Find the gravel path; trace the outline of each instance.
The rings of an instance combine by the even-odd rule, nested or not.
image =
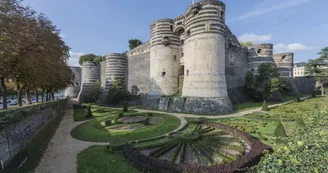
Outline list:
[[[46,150],[38,166],[35,171],[35,173],[77,173],[77,154],[83,150],[93,145],[105,145],[108,143],[97,143],[80,141],[75,139],[71,137],[71,130],[84,122],[74,122],[73,117],[73,112],[72,105],[73,101],[70,101],[68,107],[69,109],[67,110],[65,115]]]

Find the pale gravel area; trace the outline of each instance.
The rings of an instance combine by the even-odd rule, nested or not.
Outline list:
[[[77,140],[71,137],[71,130],[84,122],[74,122],[73,117],[73,112],[72,105],[73,101],[70,101],[66,113],[63,118],[59,126],[47,148],[38,166],[35,171],[35,173],[77,173],[77,154],[91,146],[96,145],[106,145],[109,143],[102,143],[86,142]]]

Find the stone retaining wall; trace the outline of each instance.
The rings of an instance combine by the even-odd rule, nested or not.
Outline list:
[[[0,161],[6,163],[17,154],[19,150],[23,149],[27,141],[33,137],[44,125],[50,121],[55,117],[59,115],[63,115],[64,113],[65,107],[67,100],[60,100],[62,101],[57,101],[40,104],[22,108],[11,110],[5,111],[0,113],[0,124],[2,119],[10,115],[20,116],[18,117],[23,118],[17,122],[13,123],[4,126],[3,125],[4,129],[0,129]],[[24,112],[26,114],[16,114]]]

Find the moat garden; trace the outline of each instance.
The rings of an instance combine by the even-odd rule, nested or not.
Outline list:
[[[107,146],[94,145],[78,154],[78,172],[86,173],[95,172],[154,172],[158,171],[167,172],[231,172],[235,171],[260,172],[296,172],[300,170],[307,172],[315,171],[320,172],[327,172],[328,144],[328,110],[327,97],[318,97],[278,106],[267,111],[255,111],[242,116],[223,118],[225,115],[209,116],[196,116],[184,114],[179,115],[167,113],[161,113],[138,109],[131,107],[124,111],[120,108],[108,108],[95,105],[74,105],[74,121],[87,121],[74,128],[71,132],[72,137],[79,140],[93,142],[110,142]],[[243,112],[251,108],[240,105],[243,109],[236,111]],[[85,118],[89,108],[93,116],[89,118]],[[185,119],[187,123],[182,123],[180,119]],[[255,161],[262,156],[259,162]],[[258,108],[259,104],[252,108]]]

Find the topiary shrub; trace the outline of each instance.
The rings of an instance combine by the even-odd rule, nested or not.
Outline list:
[[[264,100],[262,108],[262,111],[269,111],[269,108],[266,100]]]
[[[286,135],[287,137],[286,132],[282,123],[280,119],[277,123],[277,125],[274,132],[274,136],[279,137],[286,137]]]
[[[87,109],[86,119],[87,118],[92,118],[93,116],[90,105]]]
[[[306,126],[305,125],[304,121],[302,120],[304,119],[298,118],[297,117],[296,122],[297,126],[302,127]]]
[[[124,116],[123,112],[122,114],[121,112],[120,115],[119,113],[117,117],[119,118],[123,118]]]
[[[143,123],[143,124],[147,126],[148,125],[150,124],[149,119],[150,118],[148,118],[144,120]]]
[[[295,103],[299,103],[301,101],[299,96],[294,96],[294,101]]]
[[[123,112],[128,112],[128,107],[127,103],[125,103],[123,108]]]
[[[112,121],[110,120],[106,120],[105,122],[105,126],[110,126],[112,123]]]

